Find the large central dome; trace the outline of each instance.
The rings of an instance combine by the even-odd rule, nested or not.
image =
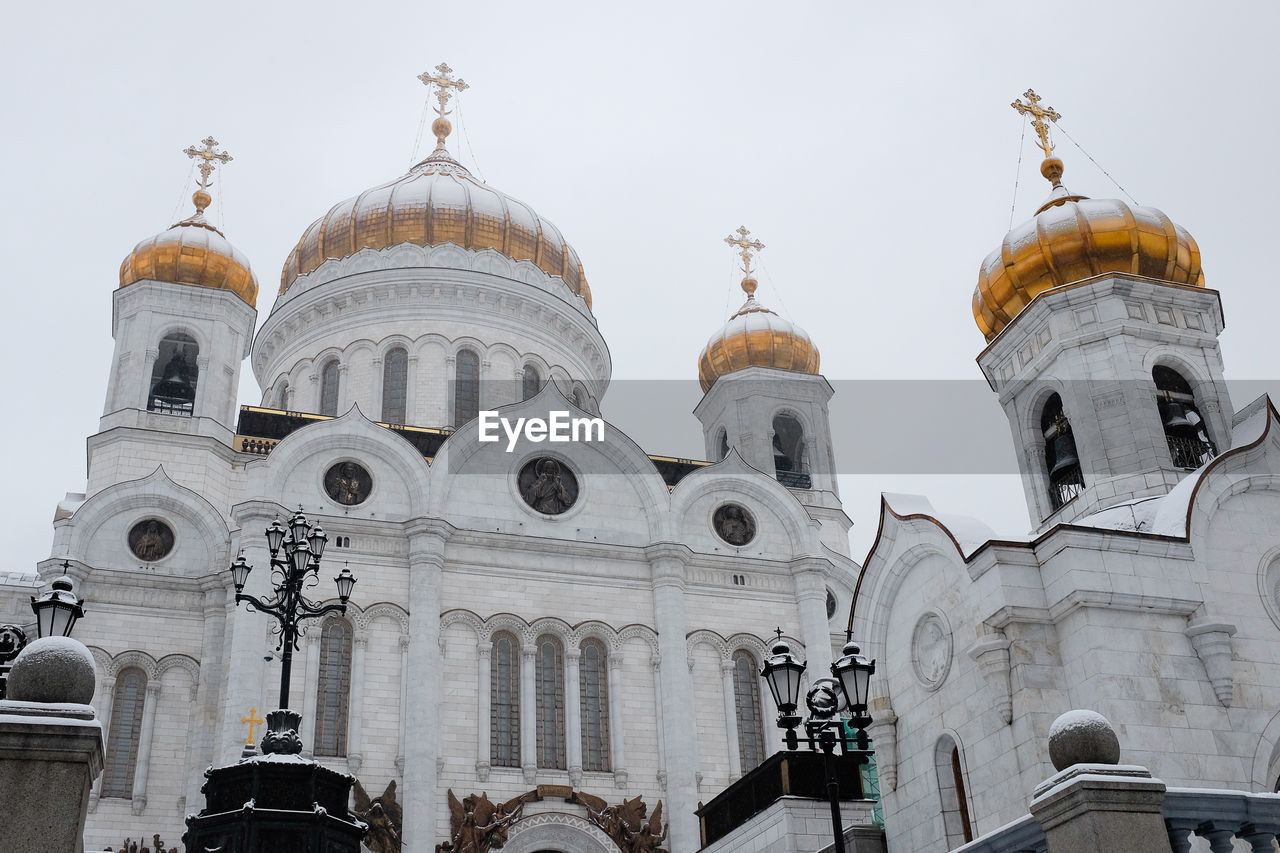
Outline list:
[[[426,247],[448,243],[472,250],[492,249],[514,260],[529,260],[549,275],[558,276],[591,307],[591,294],[577,254],[552,223],[538,215],[530,206],[482,183],[440,146],[431,156],[411,168],[406,175],[337,204],[307,229],[287,259],[282,272],[280,292],[284,294],[298,277],[312,272],[330,258],[345,258],[367,248],[379,250],[407,242]]]

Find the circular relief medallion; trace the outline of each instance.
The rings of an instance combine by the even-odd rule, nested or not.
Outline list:
[[[153,562],[163,559],[172,551],[174,544],[174,534],[171,528],[163,521],[154,518],[140,521],[131,528],[128,534],[128,545],[133,554],[140,560],[147,562]]]
[[[712,520],[715,531],[725,542],[735,546],[744,546],[753,540],[756,534],[756,527],[754,519],[746,508],[736,503],[726,503],[715,510]]]
[[[520,494],[528,506],[538,512],[549,515],[557,515],[565,512],[576,503],[579,492],[579,485],[574,473],[565,465],[552,457],[538,457],[525,464],[518,475],[517,486]]]
[[[941,686],[949,671],[952,655],[952,637],[949,628],[941,615],[935,612],[930,612],[923,615],[916,624],[912,640],[912,658],[915,675],[928,690],[934,690]]]
[[[347,506],[357,505],[368,499],[372,486],[372,478],[369,472],[360,464],[350,461],[343,461],[330,467],[324,476],[324,488],[329,497],[339,504]]]

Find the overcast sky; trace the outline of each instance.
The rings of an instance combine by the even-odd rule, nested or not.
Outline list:
[[[97,430],[112,349],[111,300],[121,261],[136,243],[188,215],[195,178],[182,149],[212,133],[236,159],[217,174],[211,217],[251,260],[260,282],[259,323],[271,308],[284,258],[307,226],[336,202],[401,174],[412,162],[428,93],[415,76],[445,60],[469,83],[450,149],[478,175],[555,222],[582,258],[617,379],[695,379],[698,350],[742,300],[732,254],[721,238],[743,223],[768,246],[761,258],[761,301],[806,328],[822,352],[822,371],[842,391],[833,428],[841,442],[858,442],[886,413],[857,400],[855,379],[903,380],[902,394],[931,393],[921,380],[968,380],[966,403],[910,426],[921,442],[950,444],[958,455],[993,440],[1007,455],[993,477],[872,474],[844,479],[846,509],[855,521],[854,555],[861,560],[875,532],[879,491],[924,491],[942,511],[976,513],[1002,532],[1024,532],[1027,523],[1003,420],[973,361],[984,344],[969,307],[979,265],[1014,221],[1027,219],[1049,189],[1038,173],[1039,153],[1008,103],[1032,86],[1063,115],[1062,127],[1138,201],[1161,209],[1196,236],[1209,286],[1222,291],[1228,329],[1221,338],[1228,379],[1271,379],[1280,293],[1274,281],[1276,171],[1263,157],[1278,136],[1275,109],[1277,4],[1133,3],[1014,4],[808,3],[491,3],[29,3],[8,11],[0,35],[3,275],[10,303],[3,344],[7,409],[2,428],[9,486],[0,493],[11,570],[27,570],[50,552],[52,512],[63,494],[85,488],[85,437]],[[651,453],[701,455],[701,429],[689,413],[663,424],[631,423],[623,402],[606,398],[605,409]],[[1057,134],[1067,187],[1086,196],[1111,197],[1122,192],[1062,133]],[[240,402],[257,404],[261,396],[246,360]]]

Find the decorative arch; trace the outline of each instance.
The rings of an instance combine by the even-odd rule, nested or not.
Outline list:
[[[940,800],[940,808],[947,848],[952,849],[973,840],[974,835],[969,804],[967,773],[963,750],[956,734],[948,729],[935,743],[934,764]]]
[[[562,812],[544,812],[523,819],[513,824],[503,849],[504,853],[536,853],[540,851],[553,850],[563,853],[618,853],[618,847],[602,830],[580,817]]]

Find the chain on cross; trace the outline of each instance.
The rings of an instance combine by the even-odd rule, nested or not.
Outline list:
[[[224,151],[217,151],[218,142],[211,135],[202,141],[203,148],[197,148],[193,145],[183,150],[190,159],[200,158],[199,168],[201,175],[200,189],[207,190],[210,185],[210,175],[216,167],[215,163],[224,165],[232,160],[232,156]]]
[[[724,242],[739,249],[740,256],[744,275],[749,277],[752,273],[751,264],[755,253],[765,248],[764,244],[757,239],[752,238],[748,229],[744,226],[740,226],[734,233],[724,238]]]
[[[1062,116],[1051,107],[1041,107],[1039,103],[1042,99],[1032,89],[1028,89],[1023,95],[1027,100],[1027,104],[1019,100],[1015,100],[1011,105],[1019,114],[1032,116],[1032,125],[1036,132],[1039,139],[1038,145],[1042,150],[1046,158],[1050,157],[1054,147],[1049,140],[1048,127],[1045,120],[1056,123]]]

